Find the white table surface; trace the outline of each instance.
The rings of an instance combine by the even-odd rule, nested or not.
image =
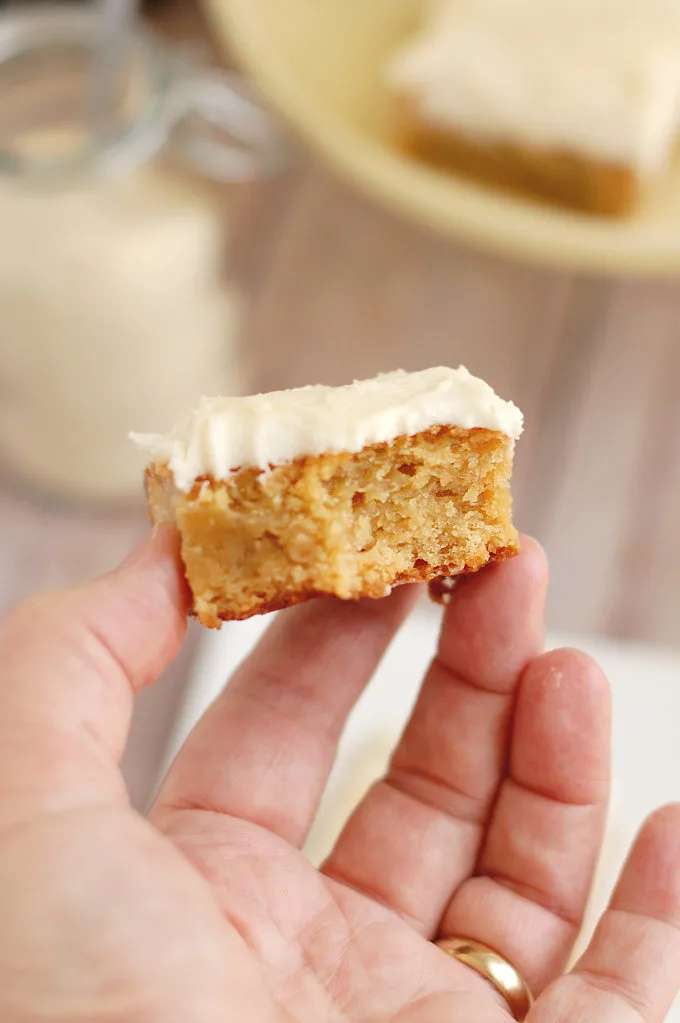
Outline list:
[[[575,645],[596,657],[610,677],[614,696],[614,792],[609,830],[583,940],[604,906],[629,844],[645,816],[659,804],[680,799],[680,654],[641,645],[566,636],[550,636],[549,647]],[[419,681],[435,646],[439,612],[426,602],[419,607],[394,642],[371,683],[354,710],[341,744],[338,760],[308,846],[309,855],[317,862],[325,855],[348,812],[384,767],[390,750],[412,706]],[[199,715],[216,696],[232,672],[269,624],[267,618],[226,625],[221,632],[206,636],[195,680],[184,706],[172,745],[171,756]],[[668,1019],[680,1023],[680,999]]]

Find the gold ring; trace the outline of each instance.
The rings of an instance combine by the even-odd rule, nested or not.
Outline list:
[[[495,951],[480,943],[469,939],[454,937],[440,940],[434,943],[444,952],[475,971],[490,983],[506,1001],[515,1020],[524,1022],[533,1004],[533,997],[528,986],[516,969]]]

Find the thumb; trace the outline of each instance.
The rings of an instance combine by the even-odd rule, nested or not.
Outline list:
[[[127,738],[135,692],[154,681],[178,652],[186,630],[187,591],[180,565],[177,534],[168,526],[149,535],[137,550],[114,572],[90,584],[74,589],[35,597],[16,608],[0,626],[0,829],[33,816],[94,802],[126,799],[125,790],[117,765]]]

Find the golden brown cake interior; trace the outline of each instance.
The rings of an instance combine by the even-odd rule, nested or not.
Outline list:
[[[413,436],[367,447],[357,454],[341,453],[302,458],[267,471],[244,469],[223,480],[200,479],[189,494],[176,490],[169,469],[158,465],[147,470],[147,489],[154,522],[174,521],[181,532],[183,557],[198,616],[204,624],[216,628],[221,620],[242,619],[328,593],[346,599],[385,596],[391,586],[410,581],[427,580],[479,569],[488,562],[514,555],[518,549],[518,536],[511,520],[510,478],[514,443],[503,434],[487,430],[438,427]]]
[[[598,162],[572,152],[553,150],[544,151],[507,144],[486,144],[452,130],[429,124],[419,116],[415,104],[401,101],[399,105],[399,135],[402,146],[420,159],[487,185],[581,212],[611,217],[622,217],[632,212],[640,198],[641,181],[633,169],[621,164]]]

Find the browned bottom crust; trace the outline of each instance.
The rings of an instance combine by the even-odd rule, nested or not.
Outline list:
[[[242,469],[226,480],[200,479],[188,495],[176,489],[169,469],[153,465],[147,472],[147,490],[153,522],[174,521],[181,535],[183,560],[194,599],[194,611],[204,625],[218,628],[221,621],[243,619],[327,595],[348,599],[384,597],[394,585],[468,573],[518,552],[518,536],[511,520],[510,480],[513,448],[510,439],[495,431],[436,428],[417,435],[367,447],[357,454],[344,453],[302,458],[267,471]]]
[[[399,109],[399,133],[402,145],[418,158],[493,187],[577,211],[608,217],[622,217],[631,213],[639,202],[641,191],[641,180],[632,168],[624,165],[596,161],[574,152],[554,150],[545,151],[506,144],[486,144],[452,130],[429,124],[420,117],[412,104],[401,101]]]

